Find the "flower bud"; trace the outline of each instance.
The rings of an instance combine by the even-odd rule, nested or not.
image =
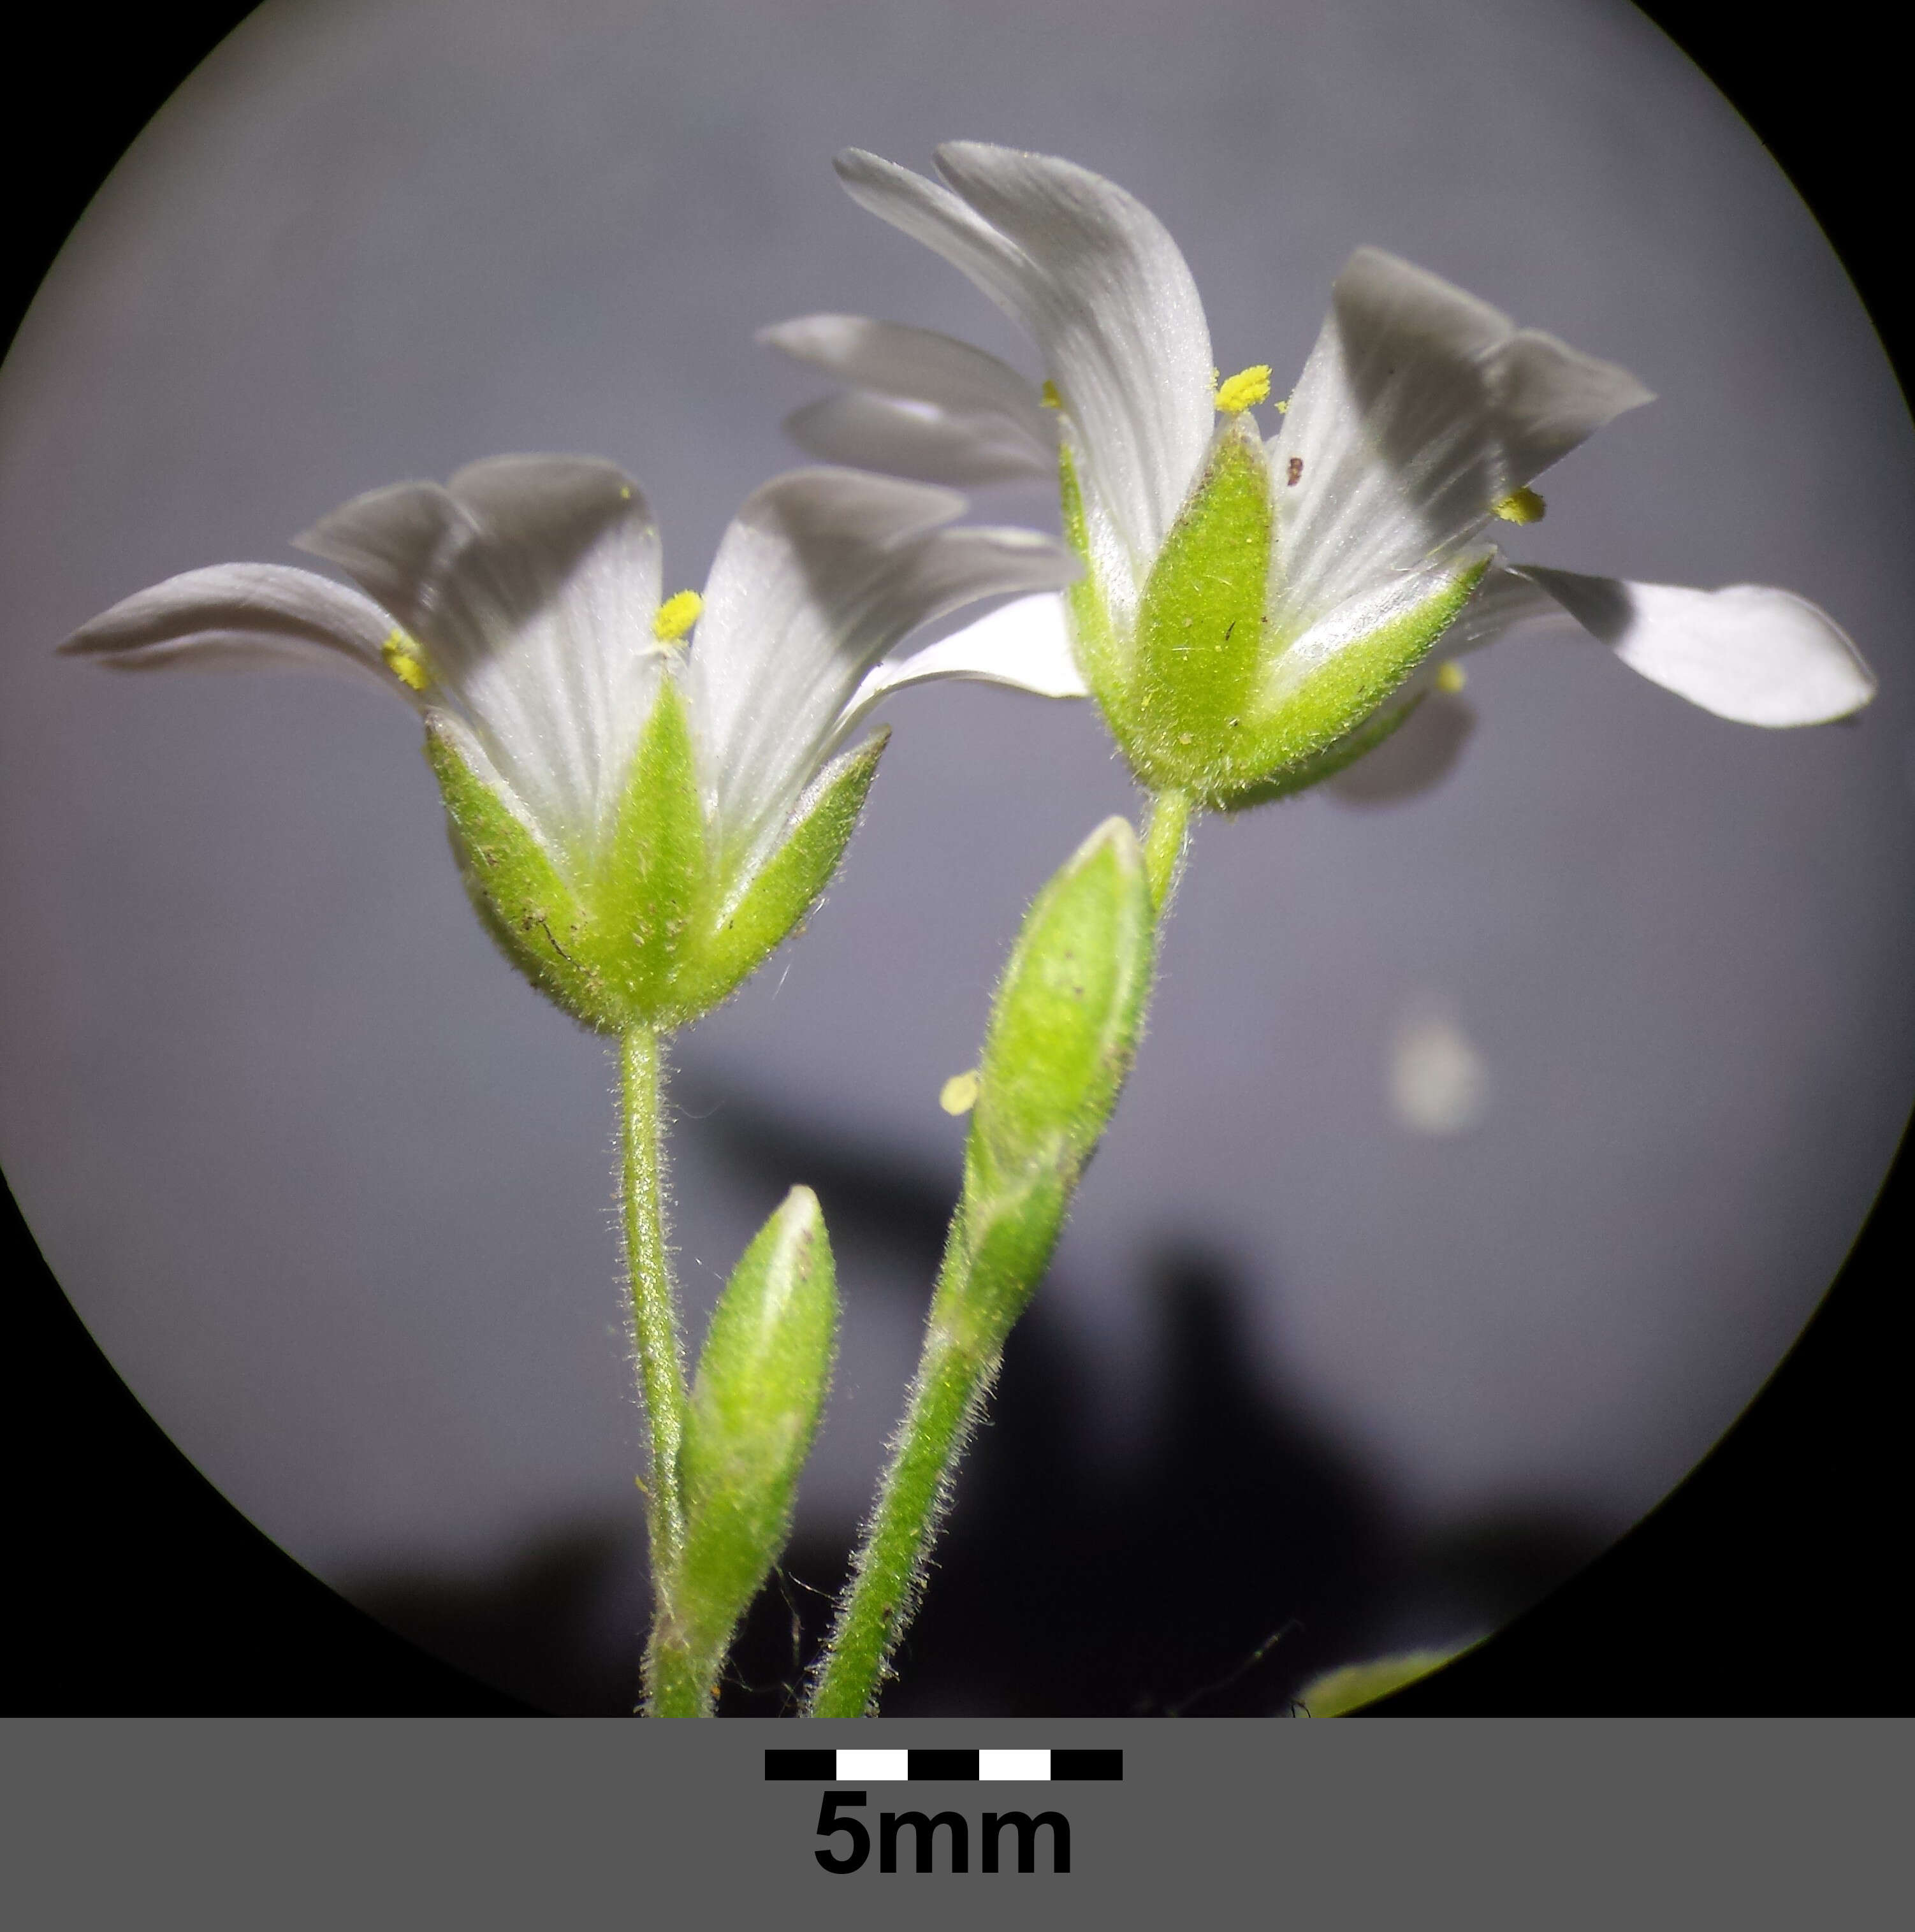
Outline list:
[[[1133,1056],[1153,965],[1155,920],[1142,853],[1130,825],[1115,818],[1099,827],[1046,886],[1028,913],[994,1002],[979,1068],[956,1238],[965,1243],[971,1266],[947,1268],[936,1317],[955,1337],[980,1350],[995,1349],[1021,1312],[1043,1274],[1081,1172],[1103,1134]]]
[[[718,1668],[736,1624],[781,1553],[789,1534],[792,1498],[828,1388],[835,1340],[836,1299],[832,1256],[818,1202],[809,1189],[794,1188],[744,1252],[713,1314],[692,1392],[680,1460],[686,1531],[668,1592],[671,1628],[662,1638],[683,1646],[701,1682]]]

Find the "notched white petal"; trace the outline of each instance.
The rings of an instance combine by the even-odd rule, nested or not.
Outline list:
[[[404,697],[408,694],[382,667],[380,647],[394,628],[392,616],[356,590],[301,568],[258,564],[227,564],[186,572],[136,593],[81,627],[59,648],[65,653],[98,656],[116,669],[288,666],[342,671]]]
[[[660,598],[658,533],[642,490],[613,464],[569,454],[494,458],[461,469],[447,484],[404,483],[356,497],[297,539],[302,547],[342,565],[369,589],[426,647],[436,683],[434,700],[463,718],[491,763],[524,801],[529,820],[554,853],[586,857],[608,830],[661,671],[649,628]]]
[[[1313,621],[1370,582],[1424,567],[1474,537],[1498,503],[1616,416],[1651,398],[1633,376],[1535,330],[1520,330],[1501,312],[1413,265],[1367,248],[1356,251],[1336,280],[1332,306],[1277,434],[1270,441],[1281,583],[1277,622],[1286,630]]]
[[[1207,324],[1190,270],[1161,222],[1125,190],[1067,160],[980,143],[956,142],[937,150],[938,164],[956,193],[872,155],[852,149],[838,158],[838,172],[854,200],[944,256],[1028,330],[1037,343],[1082,445],[1089,476],[1141,570],[1158,549],[1200,470],[1210,436],[1211,361]]]
[[[1757,727],[1782,728],[1829,722],[1859,711],[1874,695],[1877,682],[1851,639],[1819,608],[1789,591],[1741,584],[1712,590],[1625,581],[1530,566],[1518,573],[1547,594],[1574,620],[1638,673],[1717,716]]]
[[[854,694],[870,667],[911,631],[972,601],[998,594],[1055,587],[1075,572],[1075,561],[1055,542],[1026,531],[944,528],[964,507],[954,493],[850,470],[820,469],[790,472],[755,492],[723,538],[707,586],[705,610],[689,665],[687,688],[700,747],[707,806],[734,862],[747,864],[777,829],[813,770],[842,736]]]

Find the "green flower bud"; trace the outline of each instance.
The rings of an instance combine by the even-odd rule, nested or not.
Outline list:
[[[1080,1174],[1103,1132],[1133,1057],[1152,970],[1156,925],[1142,853],[1130,825],[1115,818],[1099,827],[1045,887],[1028,913],[994,1002],[979,1069],[956,1233],[970,1259],[968,1268],[947,1267],[936,1318],[955,1340],[980,1352],[995,1349],[1021,1312],[1044,1272]]]
[[[833,1259],[819,1204],[810,1190],[795,1187],[746,1250],[716,1309],[694,1382],[679,1462],[686,1530],[668,1592],[671,1624],[659,1640],[680,1647],[698,1682],[705,1684],[719,1666],[737,1623],[770,1572],[788,1538],[794,1486],[811,1445],[830,1377],[837,1310]]]

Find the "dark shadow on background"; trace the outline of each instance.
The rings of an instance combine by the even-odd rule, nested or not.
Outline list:
[[[1261,1715],[1280,1714],[1317,1672],[1390,1649],[1464,1640],[1493,1629],[1589,1561],[1604,1539],[1574,1521],[1547,1514],[1487,1521],[1419,1546],[1355,1454],[1259,1376],[1243,1310],[1253,1287],[1201,1246],[1166,1239],[1148,1264],[1163,1332],[1151,1439],[1112,1467],[1094,1428],[1091,1369],[1041,1295],[1013,1335],[992,1409],[968,1455],[926,1601],[883,1706],[887,1715]],[[640,1523],[572,1525],[491,1574],[393,1574],[365,1580],[347,1594],[383,1621],[464,1670],[559,1712],[624,1712],[632,1706],[643,1601],[631,1594]],[[686,1132],[769,1194],[800,1177],[818,1193],[833,1234],[893,1256],[884,1290],[923,1305],[941,1248],[953,1179],[724,1091],[688,1071],[680,1082]],[[721,1701],[725,1714],[775,1716],[794,1712],[850,1554],[843,1541],[800,1536],[745,1622]]]

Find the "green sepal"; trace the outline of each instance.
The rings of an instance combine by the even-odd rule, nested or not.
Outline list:
[[[716,1676],[736,1626],[788,1540],[794,1486],[812,1444],[830,1377],[838,1307],[832,1254],[818,1199],[807,1188],[793,1189],[746,1250],[715,1310],[694,1382],[679,1460],[686,1529],[669,1592],[674,1640],[683,1645],[701,1685]]]
[[[1265,651],[1265,610],[1273,518],[1268,459],[1253,436],[1235,430],[1218,436],[1205,474],[1171,529],[1145,585],[1139,611],[1133,679],[1124,707],[1120,736],[1141,777],[1156,790],[1173,787],[1214,796],[1225,774],[1238,770]]]
[[[1314,1677],[1297,1693],[1294,1702],[1304,1715],[1316,1718],[1342,1716],[1400,1690],[1449,1663],[1469,1645],[1402,1653],[1365,1662],[1337,1667]]]
[[[1380,712],[1331,746],[1270,779],[1256,783],[1220,800],[1217,808],[1233,813],[1300,794],[1349,767],[1395,734],[1421,706],[1426,694],[1419,692],[1391,710]]]
[[[449,834],[471,903],[508,960],[538,988],[575,1018],[600,1030],[617,1030],[620,1018],[597,964],[589,916],[540,844],[497,794],[473,773],[443,724],[428,722],[425,753],[438,782],[447,815]]]
[[[857,747],[829,764],[812,788],[809,802],[782,843],[756,873],[734,905],[717,917],[695,960],[689,963],[680,982],[680,999],[689,1015],[704,1011],[726,998],[803,920],[830,880],[858,823],[890,731],[882,727]]]
[[[1407,610],[1338,649],[1307,673],[1286,677],[1281,656],[1277,659],[1232,772],[1219,773],[1205,801],[1223,807],[1263,788],[1283,785],[1369,718],[1419,664],[1467,604],[1491,561],[1487,555],[1462,565],[1434,592]],[[1327,777],[1335,766],[1327,766],[1315,776]]]
[[[1129,670],[1121,661],[1104,590],[1099,582],[1090,546],[1088,523],[1073,453],[1067,443],[1060,446],[1059,466],[1061,518],[1064,537],[1084,567],[1082,575],[1064,587],[1074,657],[1096,700],[1112,723],[1125,712]]]
[[[682,965],[698,950],[707,871],[704,820],[690,730],[677,685],[668,678],[662,684],[638,746],[602,869],[590,884],[590,911],[604,952],[602,967],[614,999],[629,1018],[653,1025],[671,1024],[681,1016],[677,983]]]
[[[1080,1174],[1104,1131],[1133,1057],[1154,964],[1154,912],[1141,850],[1130,825],[1115,818],[1098,828],[1040,892],[1027,916],[993,1004],[978,1072],[979,1090],[968,1136],[956,1240],[964,1243],[970,1265],[947,1270],[935,1318],[966,1347],[986,1353],[999,1346],[1043,1276]]]

